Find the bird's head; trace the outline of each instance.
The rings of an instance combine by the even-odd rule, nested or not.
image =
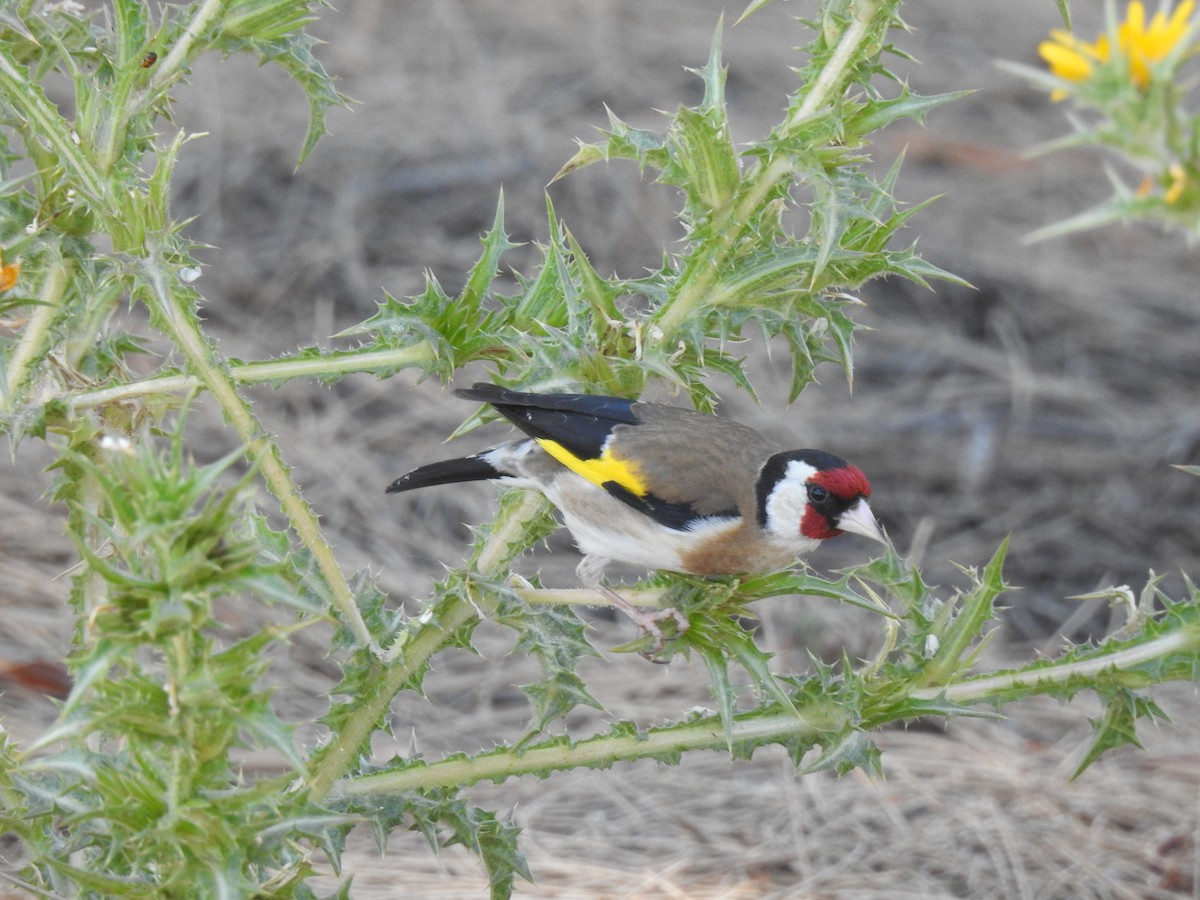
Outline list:
[[[886,538],[867,502],[871,489],[867,478],[861,470],[835,455],[816,450],[793,450],[771,456],[759,474],[758,487],[758,525],[782,541],[818,542],[849,531],[887,544]]]

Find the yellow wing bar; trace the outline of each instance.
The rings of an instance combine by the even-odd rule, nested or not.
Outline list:
[[[649,494],[649,488],[638,466],[634,462],[616,457],[608,447],[604,448],[600,457],[591,459],[582,459],[572,453],[559,443],[543,438],[536,438],[536,442],[551,456],[562,464],[589,481],[602,487],[609,482],[614,482],[639,498]]]

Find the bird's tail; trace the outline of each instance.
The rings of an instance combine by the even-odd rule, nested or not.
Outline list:
[[[396,493],[429,486],[502,478],[507,474],[494,466],[481,455],[440,461],[420,467],[400,477],[387,487],[386,493]]]

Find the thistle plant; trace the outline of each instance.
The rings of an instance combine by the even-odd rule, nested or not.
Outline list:
[[[1049,90],[1052,101],[1070,103],[1071,134],[1038,148],[1039,154],[1081,147],[1104,148],[1116,164],[1108,172],[1115,192],[1105,203],[1039,230],[1032,236],[1035,240],[1112,223],[1144,219],[1194,235],[1200,232],[1200,114],[1194,110],[1193,83],[1183,72],[1196,51],[1197,25],[1193,0],[1163,6],[1148,19],[1142,1],[1132,0],[1120,17],[1112,1],[1106,5],[1107,27],[1093,42],[1086,41],[1068,30],[1054,30],[1038,50],[1050,71],[1011,66],[1034,83]]]
[[[714,708],[651,724],[627,716],[578,741],[548,731],[576,706],[595,703],[577,663],[595,650],[570,606],[604,598],[511,579],[510,563],[555,528],[540,496],[511,491],[414,617],[405,617],[367,574],[346,575],[285,463],[287,451],[266,434],[241,391],[244,384],[413,371],[448,383],[466,364],[484,365],[496,382],[531,389],[578,389],[637,397],[652,380],[671,385],[699,408],[711,408],[716,373],[753,396],[752,375],[737,351],[747,337],[781,338],[788,351],[793,399],[823,362],[853,373],[855,290],[871,278],[954,279],[905,244],[900,232],[926,204],[903,207],[892,195],[903,164],[872,172],[870,138],[898,120],[919,119],[957,95],[917,96],[888,67],[903,55],[897,0],[829,0],[795,31],[806,44],[802,64],[786,78],[784,117],[766,136],[735,148],[726,116],[720,25],[708,59],[695,69],[704,97],[646,131],[611,116],[599,142],[582,144],[557,177],[603,161],[677,188],[686,237],[650,274],[602,276],[550,203],[537,261],[508,288],[496,279],[511,245],[500,206],[461,291],[451,297],[432,276],[416,297],[385,297],[373,317],[343,330],[344,343],[261,360],[226,359],[201,324],[195,274],[194,248],[168,201],[173,166],[190,139],[169,122],[170,92],[200,55],[248,52],[288,70],[312,110],[302,161],[340,97],[311,51],[308,2],[213,0],[187,6],[114,0],[103,16],[66,4],[9,3],[0,17],[0,243],[3,249],[2,423],[11,438],[46,442],[80,563],[72,576],[73,688],[53,729],[25,747],[0,738],[0,830],[18,837],[20,863],[0,876],[31,890],[66,896],[314,896],[308,883],[322,853],[334,870],[351,827],[419,830],[435,846],[460,842],[480,855],[495,897],[509,896],[516,875],[528,876],[515,826],[463,799],[467,784],[652,758],[669,764],[698,749],[746,757],[767,743],[786,747],[799,770],[881,770],[872,729],[918,716],[984,716],[1031,695],[1094,692],[1105,702],[1084,767],[1109,748],[1136,741],[1137,720],[1163,715],[1144,687],[1200,676],[1200,603],[1190,581],[1186,599],[1166,598],[1152,578],[1143,593],[1111,592],[1130,609],[1126,626],[1110,637],[1010,671],[977,671],[1005,585],[1003,545],[956,590],[935,590],[895,551],[829,578],[804,569],[750,578],[701,579],[657,572],[628,593],[636,603],[682,609],[692,626],[663,650],[705,662]],[[432,659],[449,647],[467,647],[482,616],[515,631],[517,650],[538,660],[541,676],[528,686],[529,726],[484,753],[374,760],[370,746],[400,692],[419,692]],[[754,602],[797,593],[865,609],[880,637],[874,657],[782,673],[743,623]],[[337,623],[330,650],[342,668],[316,747],[298,746],[262,679],[289,634],[317,622]],[[198,390],[220,405],[235,449],[218,462],[199,466],[188,454],[184,415]],[[178,361],[141,376],[126,362],[146,341],[126,305],[145,307],[152,336],[169,342]],[[262,631],[237,640],[219,627],[223,601],[274,606]],[[235,763],[244,748],[274,748],[285,762],[275,777],[252,778]],[[286,530],[273,529],[247,486],[260,483],[285,517]],[[55,106],[42,86],[53,75],[73,86],[73,102]],[[736,669],[749,674],[750,689],[737,689]]]

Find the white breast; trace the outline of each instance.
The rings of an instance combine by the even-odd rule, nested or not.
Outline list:
[[[481,455],[499,470],[512,474],[502,480],[504,484],[539,490],[556,506],[581,552],[587,557],[596,557],[591,568],[602,569],[604,560],[621,561],[651,569],[687,571],[682,562],[685,551],[708,538],[717,537],[737,529],[738,521],[722,517],[702,518],[686,531],[669,529],[553,460],[531,440],[521,440],[499,446]]]
[[[559,510],[579,549],[585,554],[657,569],[685,571],[682,562],[683,552],[697,542],[734,530],[738,522],[727,518],[709,518],[700,520],[686,531],[670,530],[609,494],[601,488],[571,473],[564,473],[542,488],[544,493]]]

